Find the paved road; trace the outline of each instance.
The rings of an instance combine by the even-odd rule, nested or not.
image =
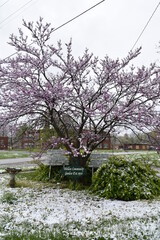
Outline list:
[[[36,165],[35,162],[34,162],[32,157],[28,157],[26,158],[18,158],[4,159],[0,159],[0,167],[5,166],[5,167],[8,166],[16,166],[14,167],[21,165],[21,166],[24,165],[24,166],[27,165],[25,166],[32,165]],[[109,155],[117,155],[124,154],[122,155],[127,154],[134,154],[138,152],[118,152],[116,153],[106,153]],[[41,161],[43,161],[44,163],[45,159],[45,154],[43,157],[42,155]]]
[[[37,166],[37,165],[35,161],[34,161],[32,157],[28,157],[26,158],[18,158],[4,159],[0,159],[0,168],[12,167],[23,168],[28,167],[26,168],[33,167]],[[44,163],[45,163],[45,159],[46,159],[45,155],[39,160],[42,161]],[[128,154],[128,152],[123,152],[119,153],[115,153],[114,155],[124,154]],[[160,172],[160,168],[159,167],[157,168],[154,169],[157,170]],[[136,152],[129,152],[129,154],[138,153]],[[109,153],[109,155],[111,155],[114,153]]]

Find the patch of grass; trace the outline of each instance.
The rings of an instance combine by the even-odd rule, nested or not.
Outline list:
[[[21,179],[25,179],[29,181],[30,179],[31,181],[35,179],[36,175],[36,171],[28,171],[26,172],[20,172],[17,176],[17,178],[21,180]]]
[[[32,181],[44,182],[48,182],[49,180],[49,166],[47,166],[42,164],[40,165],[39,166],[39,167],[33,171],[27,172],[22,172],[17,175],[18,178],[20,179],[24,179]]]
[[[130,159],[137,159],[135,160],[139,159],[140,161],[144,161],[153,166],[160,167],[160,158],[159,154],[155,151],[146,151],[134,150],[135,151],[128,150],[126,151],[122,150],[96,150],[96,152],[101,153],[118,153],[122,156],[124,156]],[[131,152],[135,152],[133,153],[131,155]],[[123,154],[124,153],[126,154]]]
[[[127,158],[131,160],[135,160],[138,161],[143,162],[150,165],[151,166],[160,167],[160,160],[159,155],[155,152],[147,152],[146,154],[140,153],[135,154],[131,155],[127,155]]]
[[[54,236],[52,232],[46,234],[46,235],[43,233],[39,234],[41,233],[36,233],[36,232],[31,234],[31,233],[26,234],[24,233],[14,232],[9,235],[7,235],[1,238],[4,240],[23,240],[21,239],[26,240],[41,240],[39,239],[47,240],[51,239],[58,240],[80,240],[79,237],[67,237],[66,239],[66,235],[62,233],[55,233]],[[85,240],[87,240],[86,237]]]
[[[45,187],[48,188],[48,187],[55,188],[59,188],[63,189],[69,187],[70,182],[69,181],[65,181],[57,182],[54,178],[50,179],[49,180],[48,174],[48,170],[46,175],[46,169],[44,168],[45,169],[41,168],[41,167],[33,171],[21,172],[17,175],[16,186],[17,187],[21,188],[22,187],[30,188],[41,189]],[[44,170],[44,173],[43,171]]]
[[[160,229],[157,227],[159,226],[158,222],[159,216],[154,216],[139,218],[134,218],[120,219],[115,216],[110,215],[110,218],[106,219],[101,218],[95,223],[88,220],[85,224],[78,221],[69,222],[65,224],[55,224],[51,230],[47,225],[42,226],[44,227],[37,228],[37,226],[25,221],[18,225],[18,229],[20,228],[24,229],[21,231],[13,229],[9,234],[7,230],[4,235],[0,239],[7,240],[37,240],[41,239],[46,240],[52,239],[57,240],[111,240],[116,239],[127,240],[131,240],[159,239],[158,237],[160,233]],[[154,222],[156,222],[157,228],[153,229],[152,224]]]
[[[89,187],[83,184],[84,183],[76,182],[75,189],[75,190],[79,191],[83,190],[87,190]],[[73,190],[74,188],[74,181],[73,180],[69,180],[67,185],[68,187],[68,188]]]
[[[4,159],[15,158],[21,158],[30,157],[30,154],[28,152],[24,151],[15,151],[9,150],[11,151],[0,151],[0,159]]]
[[[65,184],[60,184],[60,186],[56,184],[58,183],[52,182],[41,182],[30,180],[25,179],[27,178],[20,178],[22,179],[18,179],[16,182],[16,187],[19,188],[30,188],[38,190],[42,190],[44,188],[50,188],[51,186],[52,190],[54,188],[58,188],[58,187],[62,188],[66,188]]]
[[[22,179],[17,181],[16,182],[16,187],[19,188],[35,188],[40,189],[43,188],[39,185],[41,184],[36,184],[34,183],[33,185],[33,181],[31,181],[23,179],[22,181]]]
[[[4,203],[12,204],[16,202],[17,198],[14,193],[10,192],[4,192],[4,193],[1,198],[1,202]]]
[[[5,228],[7,223],[10,222],[11,219],[10,219],[8,215],[1,215],[0,222],[0,233],[5,233]],[[0,236],[1,236],[1,235],[0,234]]]

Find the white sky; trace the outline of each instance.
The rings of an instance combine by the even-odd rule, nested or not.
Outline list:
[[[63,43],[68,42],[72,37],[74,54],[81,55],[86,47],[97,56],[101,58],[107,54],[112,58],[124,58],[130,50],[152,14],[159,2],[159,0],[105,0],[105,1],[84,15],[53,33],[52,38],[53,43],[60,39],[61,39]],[[45,22],[50,22],[54,28],[55,28],[84,11],[100,1],[101,0],[31,0],[29,3],[29,0],[0,0],[0,59],[4,58],[16,51],[13,48],[7,44],[11,33],[18,34],[18,28],[22,26],[22,20],[23,18],[28,21],[34,21],[38,20],[40,16],[44,18]],[[158,61],[160,54],[157,53],[158,49],[157,49],[160,39],[160,5],[157,10],[136,46],[137,47],[142,46],[142,52],[133,63],[134,65],[139,66],[144,65],[148,66],[151,62]],[[24,7],[22,6],[28,4]],[[12,13],[13,15],[9,17]]]

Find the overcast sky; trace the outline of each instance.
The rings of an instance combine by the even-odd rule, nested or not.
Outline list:
[[[158,6],[159,0],[106,0],[99,5],[85,14],[52,34],[52,42],[56,43],[60,38],[63,43],[67,42],[72,38],[74,54],[77,56],[82,54],[86,47],[98,57],[101,58],[108,54],[111,58],[121,58],[125,57],[132,47],[157,6]],[[0,0],[0,59],[4,58],[16,51],[13,48],[7,44],[11,33],[18,34],[18,28],[22,27],[22,21],[23,17],[27,21],[34,21],[38,20],[40,16],[44,18],[45,22],[50,22],[54,28],[55,28],[79,14],[99,2],[101,0],[29,0]],[[148,66],[152,62],[156,61],[159,65],[160,54],[157,53],[160,39],[160,5],[141,37],[136,46],[137,47],[142,46],[142,52],[133,63],[134,65],[139,66],[144,65]]]

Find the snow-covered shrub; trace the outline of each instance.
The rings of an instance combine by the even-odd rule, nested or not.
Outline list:
[[[149,165],[139,161],[134,160],[128,160],[123,156],[114,156],[109,159],[107,163],[98,169],[93,176],[91,188],[92,192],[99,195],[101,197],[112,199],[116,199],[128,201],[132,200],[143,199],[151,199],[156,196],[160,195],[160,178],[156,174],[156,173]]]

